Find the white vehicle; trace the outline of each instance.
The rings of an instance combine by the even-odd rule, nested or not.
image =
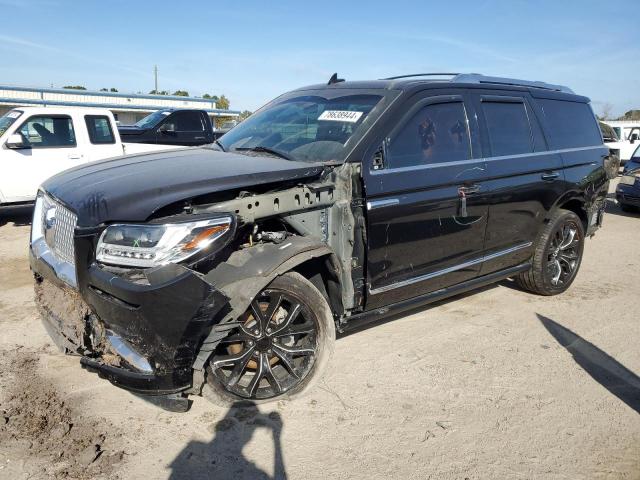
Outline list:
[[[640,121],[604,121],[607,125],[611,126],[616,133],[619,139],[619,141],[614,144],[608,145],[610,149],[618,149],[620,158],[622,164],[626,163],[630,158],[640,143]]]
[[[48,178],[64,170],[84,163],[128,154],[177,148],[165,145],[143,144],[122,144],[113,115],[109,110],[94,108],[66,107],[21,107],[10,111],[0,118],[0,164],[2,168],[0,176],[0,207],[32,202],[35,198],[39,185]]]

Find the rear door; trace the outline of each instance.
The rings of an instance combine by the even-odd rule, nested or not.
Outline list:
[[[375,142],[370,157],[363,165],[366,192],[368,257],[367,270],[368,293],[367,308],[374,308],[413,297],[470,279],[477,275],[482,256],[488,206],[485,197],[486,166],[481,154],[474,112],[463,90],[440,91],[423,92],[407,100],[396,120],[392,119],[385,137],[381,141],[384,159]]]
[[[111,120],[107,115],[84,115],[83,117],[88,136],[87,140],[88,144],[85,161],[93,161],[118,156],[123,154],[122,146],[117,142]]]
[[[530,257],[537,234],[548,211],[565,189],[561,154],[549,150],[539,124],[537,107],[532,102],[528,92],[487,90],[474,92],[472,96],[480,121],[483,149],[487,154],[486,163],[490,181],[486,182],[486,192],[489,196],[489,217],[485,244],[486,258],[482,265],[481,274],[486,274],[524,262]]]
[[[67,115],[35,114],[23,120],[22,124],[16,130],[22,137],[25,147],[20,149],[10,149],[3,145],[3,164],[6,158],[6,163],[3,167],[2,191],[7,200],[12,202],[27,201],[34,199],[38,188],[42,182],[51,176],[79,164],[84,161],[84,153],[78,145],[74,123],[71,117]]]

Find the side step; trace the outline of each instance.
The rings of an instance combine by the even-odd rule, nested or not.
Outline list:
[[[338,328],[338,333],[344,333],[361,328],[371,323],[383,320],[391,316],[415,309],[428,304],[478,288],[513,276],[517,274],[531,269],[531,264],[527,262],[523,264],[469,280],[465,282],[445,288],[423,295],[392,304],[388,306],[356,314],[343,320],[344,323],[340,324]]]

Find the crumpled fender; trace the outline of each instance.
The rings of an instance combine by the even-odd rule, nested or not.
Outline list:
[[[229,310],[225,317],[220,320],[218,328],[214,327],[204,342],[193,366],[194,370],[202,370],[211,353],[215,348],[219,340],[225,336],[225,325],[235,320],[238,315],[246,311],[254,297],[276,277],[287,272],[310,259],[335,254],[323,241],[307,237],[293,236],[280,243],[266,243],[236,251],[227,260],[205,275],[204,279],[229,298]]]

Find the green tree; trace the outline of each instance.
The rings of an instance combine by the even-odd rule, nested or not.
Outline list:
[[[111,87],[110,90],[110,92],[118,92],[118,89],[117,89],[113,87]]]
[[[215,101],[215,102],[218,109],[227,110],[230,108],[230,103],[227,97],[223,94]]]
[[[188,97],[189,95],[188,91],[181,90],[177,90],[171,95],[177,96],[181,96]]]
[[[252,116],[252,112],[247,110],[245,110],[241,112],[238,118],[239,121],[242,121],[249,117],[251,114]]]
[[[169,95],[169,92],[165,90],[157,91],[154,89],[149,92],[149,94],[156,95]]]
[[[63,89],[83,90],[87,90],[86,87],[78,85],[73,86],[71,85],[66,85],[68,86],[63,86]]]

